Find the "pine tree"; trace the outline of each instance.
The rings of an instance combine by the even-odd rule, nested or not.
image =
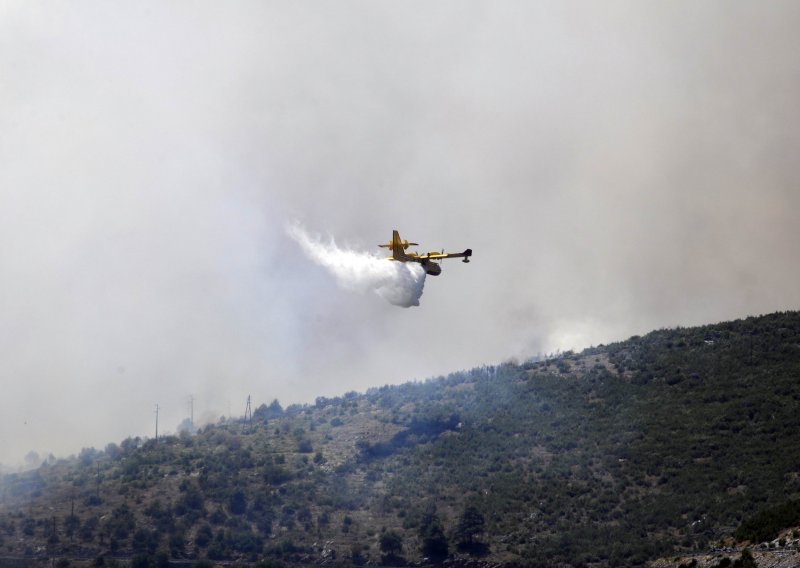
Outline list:
[[[476,537],[484,531],[485,523],[484,515],[474,506],[471,505],[466,507],[460,518],[456,529],[455,536],[457,542],[460,548],[467,549],[473,549],[479,542]]]
[[[433,509],[431,512],[424,514],[419,526],[419,535],[421,542],[421,550],[423,555],[437,561],[441,560],[447,557],[449,553],[447,539],[444,533],[441,521]]]

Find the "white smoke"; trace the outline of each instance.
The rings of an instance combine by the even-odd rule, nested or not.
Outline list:
[[[329,242],[324,242],[318,237],[311,237],[297,222],[287,226],[286,233],[299,244],[306,255],[313,261],[329,270],[342,288],[363,293],[372,290],[379,296],[394,305],[404,307],[418,306],[425,282],[426,273],[418,263],[391,262],[382,256],[361,251],[341,249],[331,237]]]

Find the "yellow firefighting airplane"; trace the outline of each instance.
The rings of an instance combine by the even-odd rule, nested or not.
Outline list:
[[[462,262],[466,263],[470,262],[469,258],[472,254],[472,249],[467,249],[461,253],[445,253],[443,249],[441,253],[435,251],[424,254],[420,254],[413,252],[405,253],[406,249],[411,246],[419,246],[418,244],[401,239],[398,231],[394,229],[392,239],[388,244],[382,244],[377,246],[384,248],[389,248],[392,252],[392,257],[386,257],[390,260],[404,262],[415,262],[420,263],[427,274],[434,276],[441,274],[441,266],[436,261],[451,258],[463,258]]]

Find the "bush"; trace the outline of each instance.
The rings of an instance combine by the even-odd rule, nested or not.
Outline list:
[[[247,506],[245,495],[241,490],[237,490],[230,496],[228,505],[231,513],[236,515],[240,515],[245,513]]]
[[[401,555],[403,547],[401,535],[394,531],[390,530],[385,532],[380,536],[379,543],[380,550],[386,555],[392,557]]]

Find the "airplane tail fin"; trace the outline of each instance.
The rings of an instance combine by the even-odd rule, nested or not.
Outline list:
[[[408,260],[409,257],[403,252],[410,246],[418,246],[418,243],[413,243],[406,240],[401,240],[398,230],[393,230],[392,240],[387,244],[380,244],[378,247],[392,249],[392,259],[397,260]]]
[[[392,239],[392,248],[393,258],[396,260],[401,260],[405,254],[403,254],[404,250],[403,244],[398,231],[394,229]]]

